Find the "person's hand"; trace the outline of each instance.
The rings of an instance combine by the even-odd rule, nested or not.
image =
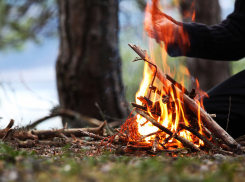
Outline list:
[[[184,33],[181,23],[178,22],[171,17],[163,13],[158,9],[154,3],[152,5],[148,5],[146,9],[145,22],[145,29],[147,32],[149,37],[154,38],[155,38],[158,43],[161,41],[165,42],[166,45],[171,44],[176,44],[188,42],[188,38]]]
[[[175,37],[179,35],[178,34],[182,33],[181,32],[181,27],[175,24],[171,21],[164,17],[163,18],[158,20],[153,23],[152,21],[147,25],[149,26],[145,26],[145,28],[147,32],[149,37],[154,38],[155,38],[157,42],[162,41],[163,41],[167,44],[176,42],[175,41]]]

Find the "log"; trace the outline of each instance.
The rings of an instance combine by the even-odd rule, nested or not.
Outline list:
[[[195,101],[185,94],[179,89],[176,86],[176,91],[177,91],[179,95],[181,95],[186,106],[187,106],[196,114],[200,111],[201,120],[212,133],[214,133],[228,145],[229,147],[234,148],[240,148],[240,147],[236,141],[221,127],[205,112]],[[129,45],[141,58],[150,62],[154,64],[154,60],[153,62],[149,56],[148,57],[147,51],[143,50],[139,47],[138,46],[129,44]],[[158,68],[157,71],[156,77],[166,86],[168,85],[166,78],[166,76],[162,71],[162,70]],[[154,71],[155,71],[155,67],[150,64],[148,64],[149,67]]]
[[[176,136],[173,136],[173,132],[170,131],[170,130],[163,126],[150,116],[145,113],[145,112],[141,110],[136,108],[135,111],[139,114],[144,117],[151,122],[154,126],[158,127],[158,128],[174,138],[181,142],[184,146],[188,147],[197,151],[201,151],[200,149],[191,142],[188,140],[176,134],[174,135]]]

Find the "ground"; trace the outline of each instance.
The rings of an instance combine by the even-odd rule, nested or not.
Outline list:
[[[168,156],[165,152],[151,157],[147,156],[143,157],[129,156],[119,156],[107,150],[103,151],[98,155],[92,156],[90,150],[84,147],[76,151],[72,150],[70,146],[66,146],[62,148],[46,148],[42,154],[38,151],[38,147],[34,150],[38,152],[21,149],[15,149],[2,143],[0,145],[0,181],[80,181],[96,182],[109,181],[115,181],[119,182],[124,181],[144,182],[153,181],[189,181],[195,182],[200,181],[216,181],[228,181],[245,181],[245,157],[229,157],[218,154],[214,155],[190,156],[184,156],[180,154],[176,157]]]

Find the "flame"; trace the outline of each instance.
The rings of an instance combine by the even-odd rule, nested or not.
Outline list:
[[[203,141],[194,136],[188,131],[184,130],[180,130],[179,123],[190,125],[188,118],[186,115],[185,108],[183,108],[183,99],[178,93],[175,93],[171,86],[170,82],[166,83],[165,88],[166,89],[162,89],[164,86],[162,83],[156,80],[153,85],[159,90],[161,91],[161,95],[155,90],[150,95],[150,91],[149,87],[152,83],[154,73],[149,69],[148,65],[149,63],[145,62],[143,77],[140,87],[136,95],[136,103],[139,105],[143,105],[147,107],[147,111],[150,116],[154,118],[161,124],[173,132],[191,141],[198,146],[203,145]],[[169,20],[166,19],[163,14],[160,10],[160,4],[157,0],[153,0],[152,3],[148,3],[146,9],[145,16],[145,29],[147,32],[152,31],[154,32],[159,31],[155,38],[161,40],[165,42],[165,45],[161,44],[162,53],[161,57],[163,62],[164,72],[170,74],[171,78],[177,76],[179,81],[181,85],[185,85],[185,81],[184,76],[191,76],[188,70],[184,65],[179,66],[178,70],[171,70],[167,63],[167,54],[165,50],[171,43],[176,42],[176,38],[175,25],[169,24]],[[148,135],[155,132],[160,130],[145,119],[145,118],[139,115],[136,115],[135,119],[137,123],[137,127],[138,133],[142,136]],[[181,44],[189,44],[188,36],[183,30],[183,29],[180,25],[178,31],[179,36],[180,35],[178,43]],[[174,139],[172,139],[166,144],[170,146],[176,145],[179,147],[183,147],[181,143]],[[202,128],[202,124],[199,110],[197,114],[198,120],[199,132],[203,134]],[[152,41],[149,42],[150,52],[150,56],[154,62],[155,60]],[[156,136],[156,134],[144,138],[144,141],[148,143],[152,142]],[[160,136],[160,143],[169,136],[163,132],[157,136]],[[167,24],[166,28],[159,29],[156,27],[159,22],[162,22]],[[197,79],[196,81],[197,89],[199,95],[207,94],[200,90],[199,84]],[[149,99],[152,103],[151,107],[149,107],[148,103],[142,103],[142,96],[145,100]],[[169,103],[163,103],[162,97],[168,95],[169,99]],[[198,105],[204,109],[202,100],[195,99]],[[191,18],[194,19],[195,17],[195,10]],[[160,110],[160,114],[156,113]],[[161,36],[164,34],[166,36]]]
[[[191,18],[191,21],[195,21],[196,14],[195,7],[195,0],[194,0],[191,5],[190,10],[191,11],[187,11],[182,14],[184,14],[184,18]]]

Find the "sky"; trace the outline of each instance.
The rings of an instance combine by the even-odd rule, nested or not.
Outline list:
[[[38,45],[32,42],[27,42],[23,50],[17,51],[0,52],[0,118],[0,127],[2,128],[6,126],[11,119],[15,119],[15,126],[24,126],[41,118],[49,115],[49,110],[58,104],[58,97],[56,88],[55,69],[55,63],[57,58],[59,42],[57,37],[52,39],[44,39],[40,45]],[[120,8],[124,13],[120,12],[120,23],[121,29],[127,25],[127,16],[131,17],[131,21],[140,23],[142,22],[139,11],[135,11],[135,5],[128,1],[122,1]],[[49,120],[37,126],[37,129],[61,128],[62,126],[60,118],[57,118]],[[234,1],[232,0],[220,0],[222,11],[222,18],[224,19],[227,15],[233,11]]]

